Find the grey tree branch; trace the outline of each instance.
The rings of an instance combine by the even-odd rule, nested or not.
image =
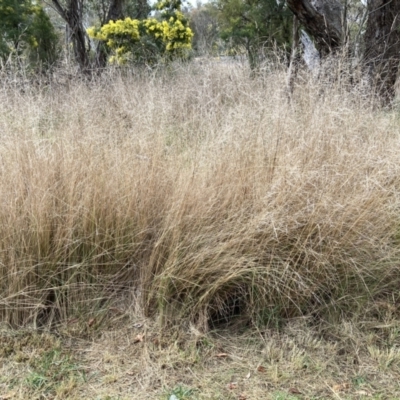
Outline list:
[[[63,19],[67,22],[67,17],[66,12],[61,5],[58,0],[52,0],[52,3],[53,7]]]

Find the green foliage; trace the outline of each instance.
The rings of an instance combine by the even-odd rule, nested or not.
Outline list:
[[[40,5],[34,3],[30,0],[0,0],[0,57],[4,60],[11,56],[18,56],[27,55],[30,62],[36,65],[40,64],[47,67],[57,60],[59,47],[57,34],[48,16]]]
[[[4,57],[8,56],[13,51],[19,51],[23,43],[29,42],[32,47],[35,44],[29,36],[26,29],[30,25],[32,12],[31,11],[30,5],[27,1],[9,0],[0,0],[0,46],[1,56]]]
[[[255,68],[260,49],[264,47],[269,48],[277,47],[282,48],[288,51],[290,46],[292,31],[291,27],[292,13],[288,10],[284,1],[270,0],[214,0],[214,5],[221,28],[221,37],[229,44],[232,51],[236,52],[243,48],[246,50],[251,66]]]
[[[112,55],[109,59],[110,63],[124,64],[131,62],[142,64],[153,65],[161,58],[167,59],[176,58],[183,58],[187,56],[190,49],[193,35],[191,30],[188,26],[188,22],[181,10],[181,0],[166,0],[158,2],[155,7],[158,12],[158,18],[149,18],[142,20],[126,18],[124,20],[112,21],[104,25],[99,29],[92,27],[87,30],[89,36],[94,39],[104,42],[107,48],[111,51]]]
[[[37,65],[40,64],[46,68],[54,64],[59,57],[60,51],[59,38],[48,16],[41,6],[34,6],[34,17],[30,29],[31,34],[35,41],[35,45],[29,53],[30,61]]]

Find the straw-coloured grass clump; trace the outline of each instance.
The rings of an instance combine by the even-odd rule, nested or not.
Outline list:
[[[100,312],[128,290],[148,315],[160,315],[163,322],[191,321],[202,329],[238,314],[246,322],[265,324],[272,320],[307,314],[357,313],[381,297],[397,302],[398,275],[400,144],[396,112],[373,111],[364,99],[337,86],[323,91],[311,82],[298,87],[289,103],[284,92],[284,77],[277,71],[249,80],[246,71],[238,67],[203,66],[179,69],[167,75],[115,77],[86,85],[74,83],[67,90],[56,85],[39,90],[11,91],[5,86],[0,95],[0,163],[0,238],[1,317],[14,324],[78,317]]]

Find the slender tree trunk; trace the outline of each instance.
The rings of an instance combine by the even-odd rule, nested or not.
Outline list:
[[[111,21],[115,21],[122,18],[123,16],[123,9],[124,1],[126,0],[111,0],[107,15],[106,22],[107,23]]]
[[[400,0],[368,0],[368,18],[366,31],[364,39],[366,48],[365,59],[368,73],[378,93],[385,104],[391,103],[395,95],[395,84],[398,77],[400,57]]]
[[[287,89],[289,101],[291,99],[293,92],[294,80],[296,76],[298,67],[299,57],[300,42],[299,27],[299,21],[295,14],[293,17],[292,50],[290,59],[290,63],[288,71],[287,82]]]

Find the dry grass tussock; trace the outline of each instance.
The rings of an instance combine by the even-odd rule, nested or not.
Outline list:
[[[201,331],[236,317],[242,322],[259,326],[302,315],[335,319],[374,310],[374,301],[398,305],[399,267],[400,121],[396,112],[374,111],[367,98],[338,84],[322,85],[309,80],[298,84],[290,104],[285,93],[285,76],[277,69],[250,80],[245,68],[215,64],[178,67],[166,73],[127,76],[113,75],[91,83],[74,83],[13,90],[4,85],[0,92],[0,248],[0,318],[13,325],[44,324],[96,315],[99,322],[127,291],[146,315],[158,315],[161,325],[191,322]]]

